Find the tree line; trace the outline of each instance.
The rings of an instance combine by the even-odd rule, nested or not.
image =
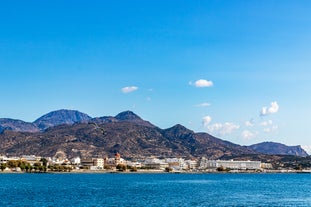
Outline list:
[[[10,160],[5,163],[1,163],[0,165],[0,169],[2,172],[7,168],[13,170],[17,168],[21,168],[19,169],[23,172],[31,173],[32,172],[36,172],[43,173],[48,171],[59,172],[70,172],[72,169],[72,167],[63,165],[48,165],[48,160],[45,158],[41,158],[39,162],[35,162],[32,166],[29,162],[21,160]]]

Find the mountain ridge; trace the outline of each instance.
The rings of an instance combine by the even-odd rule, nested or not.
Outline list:
[[[22,120],[7,118],[0,118],[0,133],[4,131],[2,130],[8,130],[24,132],[38,132],[39,130],[35,124],[28,122],[22,121]]]
[[[93,118],[86,114],[75,110],[68,110],[62,109],[45,114],[32,123],[11,119],[0,119],[0,130],[1,138],[5,139],[9,138],[10,145],[0,145],[4,147],[1,153],[12,152],[31,153],[18,149],[17,144],[20,148],[22,141],[27,147],[29,143],[26,143],[17,136],[24,137],[26,132],[28,134],[26,140],[30,142],[32,138],[38,142],[41,147],[47,147],[49,142],[54,151],[57,148],[64,149],[67,153],[71,154],[68,146],[68,139],[72,146],[72,140],[80,144],[79,149],[83,155],[81,147],[88,143],[86,147],[87,154],[99,153],[99,149],[94,149],[102,146],[98,143],[105,143],[108,148],[103,150],[106,154],[110,154],[116,151],[124,151],[127,156],[135,156],[141,153],[145,155],[152,155],[152,152],[167,155],[183,156],[183,154],[190,157],[202,155],[215,159],[221,158],[223,156],[231,157],[243,154],[259,154],[257,153],[305,156],[309,155],[299,146],[284,152],[284,147],[290,147],[282,144],[283,151],[258,151],[258,147],[250,146],[242,146],[215,137],[207,133],[197,133],[179,124],[166,129],[161,129],[140,117],[131,111],[125,111],[120,113],[115,116],[106,116]],[[54,139],[53,137],[60,137],[58,144],[42,138],[45,136]],[[136,153],[130,153],[132,149]],[[66,139],[65,143],[61,138]],[[89,147],[94,148],[93,152]],[[37,152],[42,152],[37,148]],[[70,149],[75,151],[75,148]]]
[[[248,148],[257,152],[266,154],[270,154],[289,155],[301,156],[303,157],[308,156],[308,154],[300,145],[294,146],[288,146],[281,143],[273,142],[263,142],[261,143],[260,143],[248,146]]]

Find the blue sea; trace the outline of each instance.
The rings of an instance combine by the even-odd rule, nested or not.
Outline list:
[[[0,206],[113,206],[117,207],[128,206],[195,206],[199,207],[214,206],[311,206],[311,174],[164,174],[124,174],[120,173],[112,174],[67,174],[0,174]]]

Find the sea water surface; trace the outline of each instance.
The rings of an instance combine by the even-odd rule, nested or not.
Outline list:
[[[201,207],[210,206],[311,206],[311,174],[164,174],[141,174],[121,173],[111,174],[107,173],[105,174],[0,174],[0,206],[114,206],[118,207],[127,206],[195,206]]]

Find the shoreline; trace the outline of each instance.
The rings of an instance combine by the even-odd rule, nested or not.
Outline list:
[[[184,171],[168,172],[161,170],[139,170],[135,172],[127,171],[116,171],[96,170],[73,170],[69,172],[56,172],[52,171],[42,172],[33,172],[11,171],[0,171],[0,174],[311,174],[311,170],[280,170],[258,171],[259,172],[251,171],[230,171],[226,172],[220,171],[222,172],[214,171]]]

